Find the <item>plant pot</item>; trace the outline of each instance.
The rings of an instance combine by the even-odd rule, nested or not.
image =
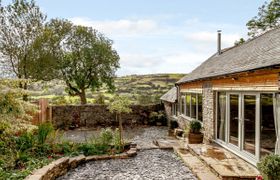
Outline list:
[[[203,134],[201,133],[190,133],[189,132],[188,137],[189,144],[199,144],[203,142]]]

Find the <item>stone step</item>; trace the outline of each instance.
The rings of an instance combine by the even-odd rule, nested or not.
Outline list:
[[[191,154],[197,158],[210,170],[217,176],[221,179],[226,180],[242,180],[246,179],[247,180],[255,180],[256,176],[260,174],[256,168],[250,164],[238,157],[232,153],[217,145],[195,144],[188,144],[188,148],[190,153]]]
[[[219,180],[221,179],[212,172],[210,170],[200,159],[193,155],[186,149],[178,147],[174,147],[174,150],[177,155],[181,158],[186,166],[190,168],[193,174],[196,175],[197,178],[201,180]]]

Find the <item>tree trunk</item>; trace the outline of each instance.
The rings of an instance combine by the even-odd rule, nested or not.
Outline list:
[[[86,90],[82,89],[80,94],[80,98],[81,102],[82,105],[87,104],[87,101],[85,91]]]
[[[19,88],[26,90],[27,90],[27,84],[25,81],[24,83],[20,82],[19,84]],[[22,98],[23,98],[24,101],[28,101],[28,95],[26,94],[24,94]]]
[[[28,95],[26,94],[23,95],[23,100],[26,101],[28,101]],[[25,81],[23,88],[25,90],[27,90],[27,83]]]

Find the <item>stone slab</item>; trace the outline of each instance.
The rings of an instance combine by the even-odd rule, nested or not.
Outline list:
[[[190,153],[188,150],[182,151],[182,149],[177,147],[174,147],[174,150],[176,154],[178,154],[179,157],[182,158],[182,159],[186,166],[188,166],[197,177],[198,179],[205,180],[217,180],[221,179],[212,172],[208,168],[200,159]]]
[[[255,179],[256,176],[260,174],[258,170],[252,165],[243,160],[232,153],[221,147],[215,144],[188,144],[189,149],[192,154],[196,156],[213,171],[217,174],[223,179]]]

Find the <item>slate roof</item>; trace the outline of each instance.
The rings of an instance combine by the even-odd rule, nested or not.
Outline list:
[[[223,50],[221,55],[215,54],[208,59],[199,66],[189,74],[178,81],[177,84],[193,81],[201,79],[231,74],[241,72],[269,67],[277,65],[280,65],[280,27],[273,30],[267,32],[260,36],[248,41],[243,44],[229,48]]]
[[[164,101],[170,102],[172,103],[176,102],[177,98],[177,89],[178,88],[174,87],[171,89],[166,93],[162,96],[161,97],[160,99]]]

